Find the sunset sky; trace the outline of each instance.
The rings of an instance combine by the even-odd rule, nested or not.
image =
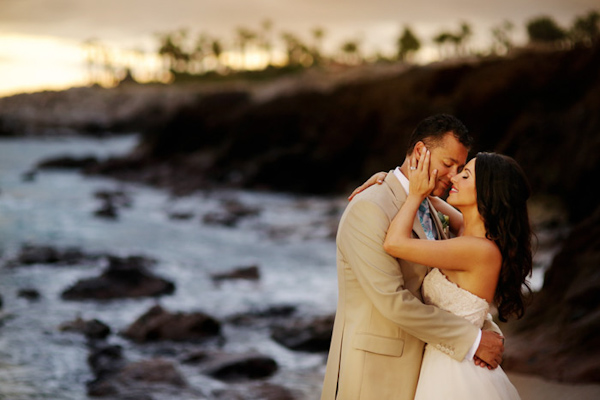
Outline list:
[[[123,52],[138,51],[155,52],[158,44],[156,34],[186,28],[194,35],[204,32],[227,41],[233,40],[236,28],[243,27],[258,30],[265,19],[272,20],[275,40],[282,31],[293,32],[308,41],[313,28],[320,27],[325,31],[324,43],[326,50],[333,51],[346,39],[358,39],[364,51],[390,54],[394,51],[396,39],[404,26],[408,24],[428,49],[421,52],[422,62],[433,55],[431,37],[443,30],[457,30],[462,21],[469,22],[474,32],[471,46],[483,48],[491,42],[490,29],[508,19],[515,25],[514,40],[524,42],[525,36],[524,25],[529,19],[543,15],[551,16],[562,26],[570,26],[575,16],[583,15],[592,10],[600,10],[600,0],[509,0],[486,2],[472,0],[424,1],[387,0],[168,0],[0,0],[0,96],[47,89],[61,89],[88,83],[82,44],[87,40],[96,39],[112,49]]]

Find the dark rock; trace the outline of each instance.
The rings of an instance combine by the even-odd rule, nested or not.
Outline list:
[[[212,274],[211,277],[214,281],[233,280],[237,279],[252,280],[260,280],[260,275],[258,266],[253,265],[246,267],[240,267],[228,272],[216,274]]]
[[[147,270],[147,266],[152,260],[136,256],[125,258],[109,256],[109,267],[98,277],[80,280],[62,293],[62,298],[68,300],[96,299],[101,300],[123,298],[151,297],[172,294],[176,288],[172,282],[156,276]]]
[[[77,248],[71,248],[61,249],[50,246],[42,245],[24,244],[21,249],[20,252],[14,260],[9,261],[9,266],[40,264],[63,265],[71,265],[80,263],[92,259],[96,259],[97,255],[87,255]]]
[[[94,193],[94,197],[111,204],[118,208],[128,208],[132,206],[132,200],[130,194],[125,191],[121,190],[99,190]]]
[[[229,322],[236,325],[247,325],[254,324],[260,321],[267,320],[267,321],[276,320],[289,317],[295,313],[298,307],[291,305],[276,305],[268,308],[257,310],[251,310],[234,315],[226,320]]]
[[[132,201],[129,195],[123,191],[119,190],[112,191],[108,190],[103,190],[95,193],[95,197],[101,200],[101,205],[94,213],[95,216],[107,219],[114,220],[118,219],[119,215],[119,210],[122,208],[126,208],[131,207]]]
[[[22,172],[21,178],[23,182],[32,182],[36,179],[38,172],[37,170],[30,170],[23,173]]]
[[[152,359],[132,363],[125,365],[119,372],[118,379],[126,382],[131,381],[150,383],[162,383],[178,387],[185,387],[187,384],[184,378],[171,361],[160,359]]]
[[[46,159],[39,162],[36,166],[37,169],[80,169],[89,168],[94,165],[98,164],[98,159],[94,156],[89,156],[77,157],[65,155]]]
[[[113,375],[125,365],[126,361],[123,355],[123,350],[121,346],[117,345],[106,345],[106,344],[93,349],[92,350],[88,357],[88,364],[98,380]]]
[[[117,207],[112,203],[110,202],[104,202],[101,207],[94,211],[94,215],[98,217],[107,219],[112,220],[117,220],[119,215]]]
[[[257,383],[240,385],[230,385],[225,389],[218,390],[215,394],[217,399],[228,400],[254,400],[258,399],[265,400],[293,400],[297,398],[290,389],[281,386],[266,382],[261,382]]]
[[[88,320],[84,320],[79,317],[74,320],[66,322],[60,325],[59,328],[61,331],[65,331],[78,332],[84,334],[86,338],[91,339],[104,339],[110,335],[111,331],[110,327],[101,321],[96,319]]]
[[[17,294],[18,297],[21,297],[30,300],[35,301],[33,300],[38,300],[41,296],[38,290],[34,289],[23,288],[25,289],[20,289]]]
[[[600,359],[596,350],[600,348],[600,337],[597,333],[600,328],[600,264],[600,206],[588,219],[573,228],[546,273],[542,289],[535,294],[533,303],[527,310],[523,320],[510,323],[504,328],[507,332],[508,340],[503,367],[508,370],[530,374],[538,374],[548,379],[576,383],[595,383],[600,381]]]
[[[201,312],[187,313],[170,313],[158,305],[153,307],[140,317],[123,332],[123,336],[140,343],[165,340],[176,341],[201,341],[210,338],[219,337],[221,330],[221,325],[217,320]]]
[[[229,382],[242,381],[250,379],[257,379],[266,378],[273,375],[278,370],[278,365],[272,358],[260,355],[252,354],[247,354],[243,355],[224,355],[217,358],[206,363],[203,369],[204,373],[217,379]]]
[[[189,220],[193,218],[195,213],[191,212],[179,211],[180,212],[174,211],[176,212],[170,212],[168,215],[169,219],[176,220]]]
[[[161,388],[167,385],[176,388],[185,388],[187,384],[183,376],[172,362],[164,359],[152,359],[128,363],[123,357],[121,346],[105,345],[92,351],[88,358],[88,362],[95,376],[93,380],[87,383],[87,389],[88,395],[97,397],[114,396],[120,399],[153,399],[149,393],[154,392],[153,385],[159,384]]]
[[[229,227],[233,227],[238,223],[239,218],[234,215],[224,212],[211,212],[204,215],[202,220],[205,224],[210,225],[219,225]]]
[[[260,213],[260,209],[253,207],[249,207],[234,199],[229,199],[224,201],[222,205],[223,209],[222,210],[208,213],[203,217],[203,222],[207,224],[228,226],[226,227],[232,227],[237,225],[241,219],[257,215]]]
[[[290,349],[299,351],[312,352],[325,352],[329,351],[332,333],[333,329],[334,315],[318,317],[312,319],[298,319],[280,323],[272,328],[272,332],[271,337],[277,342]]]

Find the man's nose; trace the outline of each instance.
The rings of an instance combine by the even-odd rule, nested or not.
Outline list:
[[[457,166],[453,166],[455,167],[450,168],[448,175],[451,181],[455,178],[454,177],[458,175],[459,171]]]

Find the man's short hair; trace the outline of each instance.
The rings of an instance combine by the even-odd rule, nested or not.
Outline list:
[[[432,148],[436,146],[448,132],[451,132],[458,141],[469,151],[473,144],[473,138],[470,136],[466,127],[459,119],[451,115],[445,114],[437,114],[426,118],[420,122],[412,133],[409,140],[407,151],[407,155],[411,155],[417,142],[421,141],[425,143],[427,147]]]

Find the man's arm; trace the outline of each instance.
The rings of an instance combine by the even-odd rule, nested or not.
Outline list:
[[[457,360],[462,361],[479,333],[479,329],[463,318],[444,311],[436,307],[424,304],[408,290],[404,288],[404,279],[397,260],[383,250],[383,243],[390,221],[384,211],[375,203],[355,198],[352,209],[347,213],[338,233],[338,247],[355,274],[364,291],[381,314],[402,328],[407,332],[425,342],[450,349],[449,355]]]

